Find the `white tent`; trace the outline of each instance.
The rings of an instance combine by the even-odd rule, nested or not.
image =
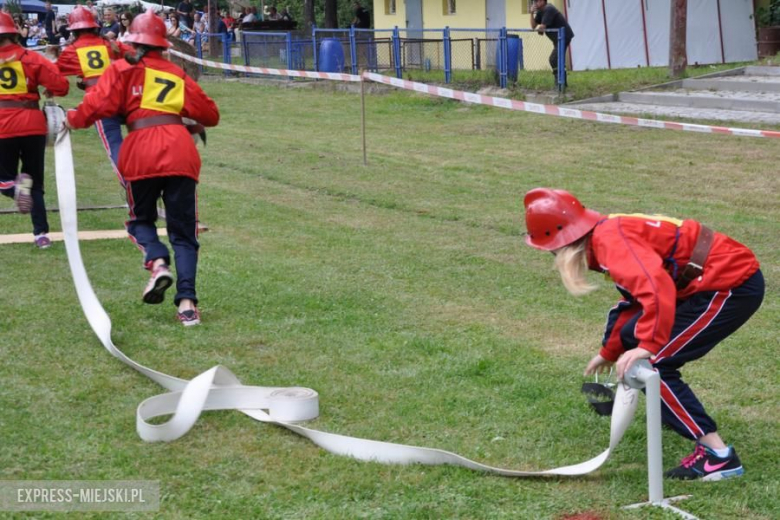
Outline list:
[[[669,62],[669,43],[671,12],[671,0],[565,0],[564,5],[565,13],[575,35],[570,47],[572,66],[574,70],[613,68],[628,68],[640,66],[667,66]],[[687,56],[689,64],[707,64],[757,60],[753,6],[753,0],[687,0]]]
[[[173,7],[166,6],[141,0],[98,0],[95,4],[98,8],[103,9],[108,7],[129,6],[140,6],[144,12],[150,8],[157,12],[163,11],[168,12],[173,10]]]

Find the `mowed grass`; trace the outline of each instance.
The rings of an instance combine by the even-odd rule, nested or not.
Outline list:
[[[736,444],[748,473],[741,479],[713,484],[666,482],[666,496],[694,495],[679,506],[701,518],[774,518],[780,509],[777,446],[778,359],[776,355],[780,289],[778,141],[633,128],[504,111],[398,92],[370,96],[366,99],[368,166],[362,164],[359,98],[357,94],[310,88],[286,89],[230,82],[205,82],[204,87],[221,107],[222,124],[209,132],[199,192],[201,220],[211,228],[201,238],[199,285],[203,325],[187,330],[174,320],[174,305],[144,306],[139,298],[146,281],[140,254],[128,240],[82,242],[81,249],[95,291],[112,319],[114,343],[137,362],[188,379],[219,363],[231,368],[246,385],[311,387],[320,393],[320,417],[306,426],[346,435],[446,449],[491,465],[533,470],[578,463],[599,454],[608,444],[609,420],[594,415],[579,392],[584,365],[598,349],[605,314],[619,294],[607,283],[587,298],[570,298],[551,269],[551,257],[523,245],[522,194],[539,185],[566,188],[602,212],[656,212],[698,219],[753,247],[762,263],[768,288],[764,305],[749,324],[683,373],[718,422],[726,441]],[[172,443],[145,444],[135,433],[135,407],[162,389],[108,355],[88,327],[73,289],[63,244],[38,252],[30,243],[1,247],[4,271],[0,318],[0,479],[159,480],[163,494],[160,518],[561,518],[582,513],[610,519],[676,518],[660,509],[625,511],[619,507],[647,499],[644,403],[613,458],[597,472],[580,478],[506,479],[452,467],[388,466],[333,456],[283,428],[255,422],[237,412],[207,412],[186,437]],[[121,204],[120,191],[92,129],[73,135],[80,205]],[[121,209],[79,213],[80,229],[119,229],[126,215]],[[673,466],[693,448],[690,443],[664,430],[664,466]],[[27,217],[0,214],[2,233],[29,232]],[[52,155],[48,152],[48,204],[56,207]],[[62,102],[69,107],[78,103],[78,91]],[[52,229],[59,230],[58,215],[51,213]]]

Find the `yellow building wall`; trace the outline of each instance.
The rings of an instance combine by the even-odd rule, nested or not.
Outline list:
[[[456,14],[450,15],[445,14],[445,0],[422,0],[423,28],[428,29],[442,29],[447,26],[453,29],[464,28],[480,29],[486,27],[486,0],[456,0]],[[521,33],[524,49],[524,65],[527,70],[550,70],[548,57],[552,49],[552,44],[546,36],[533,33]],[[396,0],[396,14],[388,14],[389,0],[374,0],[373,7],[374,28],[379,29],[392,29],[396,26],[402,29],[401,36],[405,36],[403,31],[406,26],[406,8],[404,0]],[[530,17],[528,0],[506,0],[506,26],[511,29],[530,29]],[[467,69],[471,67],[471,60],[463,48],[463,43],[453,44],[452,51],[452,65],[454,69]],[[485,38],[485,33],[461,32],[453,32],[451,38]],[[493,52],[491,43],[482,48],[482,63],[488,63]],[[556,7],[564,13],[563,0],[552,0],[548,2]],[[441,39],[441,33],[425,33],[427,39]],[[376,35],[381,38],[390,36],[386,33]],[[436,61],[435,67],[442,66]]]
[[[443,28],[447,26],[454,28],[486,28],[486,0],[457,0],[457,13],[453,15],[446,15],[444,0],[421,0],[423,5],[423,28]],[[391,29],[396,26],[402,29],[406,26],[405,0],[396,0],[396,14],[388,14],[389,0],[373,0],[372,11],[375,29]],[[506,0],[506,26],[512,28],[530,28],[530,16],[528,10],[528,0]],[[552,0],[548,3],[556,6],[560,11],[564,13],[563,0]]]

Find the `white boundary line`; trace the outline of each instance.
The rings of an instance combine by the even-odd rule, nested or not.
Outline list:
[[[196,58],[170,49],[169,53],[190,62],[227,70],[292,77],[303,77],[341,81],[359,82],[363,79],[390,85],[399,88],[462,101],[470,103],[486,105],[513,110],[567,118],[640,127],[748,137],[771,138],[780,138],[780,131],[736,128],[646,119],[580,110],[561,106],[532,103],[498,97],[488,96],[404,80],[371,72],[364,72],[362,76],[346,74],[263,68],[228,64]]]

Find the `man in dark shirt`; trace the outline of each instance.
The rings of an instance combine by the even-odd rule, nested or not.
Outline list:
[[[109,39],[116,39],[119,33],[119,24],[116,18],[116,15],[113,9],[108,8],[104,10],[103,16],[104,20],[101,25],[100,32],[101,35]]]
[[[184,22],[188,28],[192,28],[193,24],[193,13],[194,9],[192,5],[189,0],[182,0],[178,5],[176,9],[178,15],[180,20]]]
[[[357,1],[353,3],[353,8],[355,16],[351,23],[355,28],[366,29],[371,29],[370,13],[364,8],[362,7],[361,3]]]
[[[46,8],[45,16],[43,22],[44,27],[49,44],[57,45],[60,41],[56,38],[55,31],[55,24],[56,16],[53,10],[51,1],[47,1],[45,4],[45,10]]]
[[[553,74],[557,82],[558,66],[558,32],[553,32],[545,33],[545,29],[556,29],[565,31],[565,41],[564,54],[565,54],[571,41],[574,37],[574,33],[564,16],[553,5],[548,5],[547,0],[534,0],[531,16],[531,28],[537,30],[539,34],[546,34],[553,44],[553,50],[549,58],[549,62],[553,70]]]

